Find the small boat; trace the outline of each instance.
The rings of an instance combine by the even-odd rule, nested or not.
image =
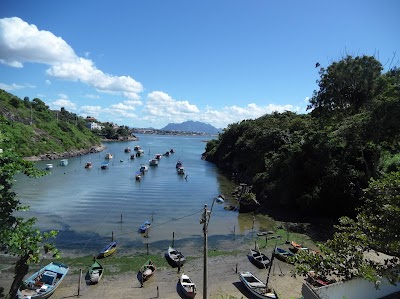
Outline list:
[[[151,224],[151,222],[150,221],[146,221],[140,226],[139,231],[140,233],[144,233],[150,228]]]
[[[138,151],[137,149],[136,156],[137,157],[145,156],[144,155],[144,150],[140,149]]]
[[[177,169],[178,174],[181,175],[185,174],[185,170],[183,166],[179,167]]]
[[[147,260],[145,264],[143,264],[139,271],[140,277],[139,277],[141,282],[143,283],[144,282],[150,278],[152,277],[156,270],[156,267],[154,263],[150,258],[149,260]]]
[[[87,169],[92,168],[92,162],[86,162],[85,167]]]
[[[255,266],[256,265],[258,268],[263,269],[267,269],[270,263],[270,260],[266,255],[255,249],[250,249],[251,260]]]
[[[23,284],[18,291],[17,298],[20,299],[41,299],[50,297],[61,283],[67,274],[69,269],[69,268],[66,264],[52,262],[35,273],[27,279],[25,280]]]
[[[111,242],[101,250],[98,256],[98,258],[103,258],[111,255],[115,253],[116,251],[117,242],[115,241],[113,241]]]
[[[109,163],[107,162],[102,162],[101,165],[101,169],[107,169],[109,165]]]
[[[131,160],[134,160],[135,158],[135,154],[131,154],[130,157]]]
[[[67,166],[68,164],[68,159],[64,159],[60,160],[60,166]]]
[[[309,249],[305,247],[298,243],[294,241],[291,241],[291,244],[293,248],[292,249],[293,252],[298,252],[300,250],[307,250]]]
[[[135,180],[138,181],[140,181],[142,177],[141,174],[136,174],[135,176]]]
[[[148,166],[145,164],[141,164],[140,167],[139,171],[142,173],[143,173],[148,170]]]
[[[173,248],[174,247],[169,246],[168,250],[166,255],[171,262],[176,266],[178,267],[182,267],[186,260],[184,255],[180,252]]]
[[[113,157],[114,156],[110,153],[108,153],[105,155],[105,159],[112,159]]]
[[[219,195],[219,196],[215,198],[216,202],[219,203],[224,203],[224,199],[223,196]]]
[[[174,149],[172,147],[170,150],[170,153],[174,153]]]
[[[288,262],[289,262],[289,258],[294,256],[294,254],[281,248],[277,247],[275,247],[274,254],[274,256],[283,261]]]
[[[160,160],[162,156],[161,154],[156,154],[155,157],[155,159]]]
[[[163,155],[168,157],[170,154],[170,152],[168,151],[163,154]]]
[[[53,164],[49,163],[47,164],[46,165],[45,169],[47,170],[51,170],[53,168]]]
[[[197,290],[196,286],[190,278],[189,276],[183,273],[182,274],[179,280],[179,284],[185,296],[186,296],[189,298],[193,298],[196,296]]]
[[[125,153],[131,153],[131,149],[128,147],[127,146],[124,150]]]
[[[102,265],[95,259],[92,265],[90,267],[88,271],[88,284],[97,284],[101,279],[103,275],[104,269]]]
[[[179,159],[176,164],[176,168],[183,167],[183,164]]]
[[[135,145],[134,147],[134,151],[137,151],[141,149],[142,148],[138,145]]]
[[[154,158],[154,159],[149,160],[149,165],[152,166],[158,166],[158,159]]]
[[[314,271],[309,271],[307,274],[307,276],[306,281],[310,283],[312,286],[319,287],[326,286],[328,285],[337,282],[334,280],[330,280],[325,277],[317,275],[316,274]]]
[[[267,299],[278,299],[278,297],[276,293],[273,289],[268,288],[266,284],[259,279],[253,274],[252,273],[247,271],[248,272],[241,272],[239,273],[239,277],[242,282],[248,290],[258,298]]]

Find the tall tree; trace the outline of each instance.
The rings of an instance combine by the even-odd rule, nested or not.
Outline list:
[[[18,173],[22,173],[32,178],[44,175],[44,172],[35,168],[32,162],[26,161],[16,155],[12,149],[7,148],[8,138],[0,134],[0,174],[0,248],[4,251],[19,257],[14,270],[14,280],[9,291],[10,298],[16,298],[17,291],[29,269],[29,264],[34,263],[38,263],[42,254],[52,252],[55,257],[60,254],[53,244],[47,242],[48,240],[56,236],[57,232],[53,231],[41,233],[35,226],[36,218],[23,219],[23,217],[15,216],[15,212],[20,211],[27,210],[28,207],[22,206],[16,194],[12,189],[14,176]]]

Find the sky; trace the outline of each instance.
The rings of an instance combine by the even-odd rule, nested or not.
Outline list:
[[[39,98],[52,109],[58,110],[62,107],[83,117],[92,116],[103,122],[110,122],[131,127],[161,129],[169,123],[181,123],[188,120],[205,122],[219,128],[248,119],[254,119],[273,112],[293,111],[299,114],[308,113],[307,106],[319,79],[317,61],[324,68],[348,55],[374,55],[386,69],[400,65],[400,0],[339,0],[335,1],[307,0],[276,1],[270,0],[205,0],[199,1],[177,0],[84,0],[55,1],[51,0],[0,0],[0,88],[19,97]]]

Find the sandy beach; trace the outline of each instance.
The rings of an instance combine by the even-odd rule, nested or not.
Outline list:
[[[178,288],[178,280],[182,272],[190,276],[197,286],[197,293],[196,298],[203,298],[203,257],[187,260],[179,274],[177,268],[167,267],[157,269],[155,275],[141,287],[135,272],[116,275],[112,275],[106,272],[98,285],[86,285],[83,273],[79,293],[79,298],[90,299],[113,298],[141,298],[145,299],[158,298],[172,299],[179,298],[184,298]],[[250,262],[247,255],[250,248],[243,248],[243,253],[232,255],[226,255],[208,258],[208,279],[207,288],[208,298],[215,299],[253,298],[240,281],[237,271],[250,271],[262,280],[266,280],[268,271],[259,269]],[[302,277],[293,278],[290,272],[294,266],[275,259],[271,271],[269,285],[275,289],[281,299],[301,299],[301,286],[304,280]],[[51,298],[56,299],[77,297],[79,285],[79,269],[70,268],[70,272]],[[0,286],[4,288],[4,292],[7,293],[12,281],[12,269],[0,272]],[[261,251],[270,256],[272,252],[271,248],[266,248]]]

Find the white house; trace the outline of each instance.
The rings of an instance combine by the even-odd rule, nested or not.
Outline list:
[[[89,122],[87,125],[90,130],[94,130],[95,129],[100,130],[104,127],[95,122]]]

